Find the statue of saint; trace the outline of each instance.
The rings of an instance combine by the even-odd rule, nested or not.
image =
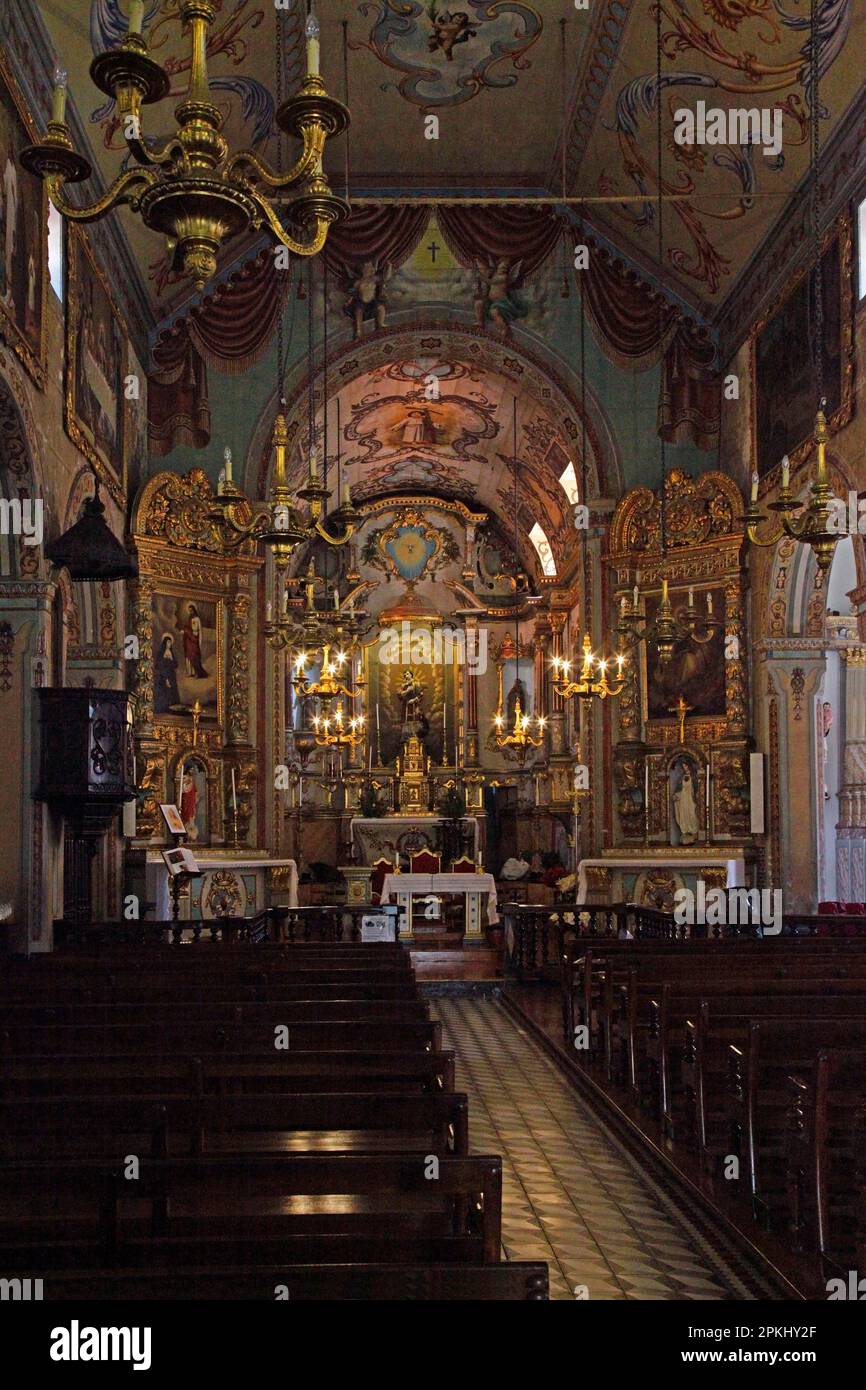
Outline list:
[[[401,703],[403,726],[416,725],[423,722],[421,702],[424,691],[423,685],[419,675],[413,667],[408,667],[403,670],[401,686],[398,691],[398,697]]]
[[[679,782],[672,794],[672,798],[674,818],[679,829],[681,841],[684,845],[695,843],[699,834],[699,826],[695,796],[695,787],[690,764],[683,761],[677,765],[680,773]]]

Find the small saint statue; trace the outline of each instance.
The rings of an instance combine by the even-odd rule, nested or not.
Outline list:
[[[423,721],[421,702],[424,691],[423,685],[419,675],[411,666],[403,670],[401,686],[398,691],[398,697],[401,703],[403,725],[417,724]]]
[[[683,844],[694,844],[699,836],[699,826],[695,793],[695,786],[690,764],[684,760],[677,765],[680,773],[679,782],[672,794],[673,813]]]

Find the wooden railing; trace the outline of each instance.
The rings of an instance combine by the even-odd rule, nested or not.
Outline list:
[[[55,949],[125,945],[152,946],[207,942],[213,944],[247,942],[255,945],[283,942],[336,942],[361,940],[360,917],[371,910],[368,906],[335,905],[294,907],[278,906],[267,908],[250,918],[228,917],[203,920],[170,921],[105,921],[86,923],[58,920],[54,924]]]
[[[573,937],[594,938],[615,937],[658,940],[686,940],[693,937],[719,939],[730,936],[757,936],[763,934],[760,926],[747,923],[723,925],[691,925],[677,922],[673,914],[629,903],[608,905],[566,904],[535,906],[507,902],[501,909],[505,932],[505,970],[521,979],[557,979],[563,943]],[[783,916],[780,937],[812,936],[842,937],[866,934],[866,917],[826,914],[790,913]]]

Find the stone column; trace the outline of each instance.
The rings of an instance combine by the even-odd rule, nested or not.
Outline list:
[[[836,841],[837,895],[841,901],[860,902],[866,900],[866,647],[857,647],[842,651],[842,708],[841,715],[844,740],[842,755],[843,780],[839,796],[839,818]]]
[[[777,852],[770,857],[778,880],[771,885],[784,891],[783,910],[815,912],[819,894],[818,874],[819,818],[824,810],[818,768],[816,704],[821,694],[826,665],[823,653],[817,648],[769,656],[764,663],[767,695],[774,717],[762,735],[768,757],[768,808],[770,837],[776,841]]]

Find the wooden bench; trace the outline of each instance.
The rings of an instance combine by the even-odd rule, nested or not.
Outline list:
[[[51,1056],[0,1057],[0,1098],[9,1099],[22,1096],[173,1094],[191,1096],[206,1094],[281,1093],[371,1090],[429,1091],[454,1089],[454,1053],[420,1052],[332,1052],[282,1053],[268,1057],[237,1059],[218,1053],[193,1057],[156,1054],[141,1054],[89,1057],[83,1069],[80,1061]]]
[[[27,1205],[28,1215],[5,1218],[5,1198],[0,1199],[0,1266],[7,1275],[21,1272],[46,1279],[51,1270],[130,1268],[177,1269],[284,1263],[500,1263],[502,1160],[491,1156],[445,1156],[322,1152],[317,1154],[241,1155],[153,1159],[143,1155],[135,1181],[125,1180],[118,1165],[62,1159],[0,1162],[0,1191]]]
[[[817,1260],[824,1276],[845,1278],[849,1269],[858,1267],[857,1231],[863,1203],[857,1191],[863,1189],[866,1139],[866,1048],[837,1050],[822,1049],[809,1066],[789,1076],[785,1168],[788,1230],[794,1250]]]
[[[340,1148],[426,1149],[433,1154],[468,1154],[467,1096],[439,1091],[421,1094],[346,1092],[216,1096],[71,1096],[7,1099],[0,1102],[0,1154],[5,1158],[41,1157],[60,1151],[67,1156],[122,1158],[150,1147],[151,1156],[188,1152],[195,1155],[211,1150],[220,1152],[316,1148],[312,1135],[326,1131],[339,1136]]]
[[[134,1270],[80,1274],[48,1273],[44,1281],[44,1301],[215,1301],[364,1301],[543,1301],[548,1299],[548,1269],[546,1263],[514,1262],[496,1264],[336,1265],[283,1265],[227,1268],[184,1268],[182,1272]]]
[[[236,1055],[274,1056],[277,1052],[274,1028],[258,1024],[213,1023],[170,1026],[149,1024],[131,1025],[37,1025],[4,1030],[0,1038],[0,1055],[56,1055],[66,1057],[138,1052],[175,1051],[181,1056],[199,1055],[203,1052],[223,1051]],[[390,1023],[348,1020],[334,1020],[326,1022],[303,1022],[290,1025],[286,1052],[425,1050],[441,1052],[441,1025],[438,1021]]]

